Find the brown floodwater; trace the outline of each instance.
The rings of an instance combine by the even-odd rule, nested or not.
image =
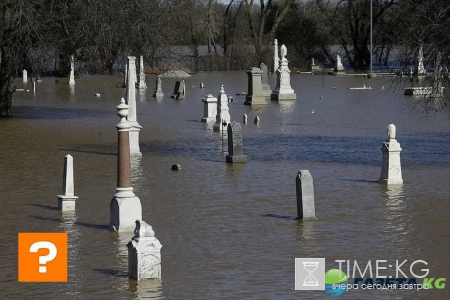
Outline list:
[[[15,93],[13,101],[13,118],[0,120],[0,190],[1,194],[0,241],[4,248],[0,260],[0,299],[322,299],[329,296],[323,291],[294,291],[294,258],[326,258],[326,269],[336,268],[339,258],[364,263],[370,260],[407,261],[426,260],[430,272],[428,277],[449,278],[450,123],[448,114],[442,113],[426,117],[417,108],[417,99],[402,95],[401,88],[390,88],[390,77],[364,78],[292,74],[292,82],[298,101],[270,102],[260,109],[243,106],[244,98],[235,94],[247,91],[247,77],[244,71],[201,72],[186,80],[186,99],[179,101],[170,98],[176,79],[163,79],[164,98],[159,101],[152,98],[155,77],[147,76],[148,90],[137,90],[138,121],[143,127],[140,134],[142,158],[132,160],[133,186],[142,203],[144,220],[151,225],[162,244],[162,279],[137,282],[127,278],[127,244],[132,235],[108,232],[110,201],[116,188],[117,106],[124,93],[120,77],[93,76],[77,79],[75,88],[69,87],[65,78],[55,85],[54,78],[46,78],[32,91],[32,83],[15,82],[17,87],[31,90]],[[17,283],[17,236],[18,232],[68,232],[68,283]],[[202,97],[209,93],[217,96],[222,83],[227,94],[236,98],[229,106],[232,120],[241,121],[244,113],[248,114],[249,124],[243,124],[244,149],[248,164],[226,165],[221,135],[199,120],[203,115]],[[397,125],[397,138],[403,149],[401,156],[404,185],[388,187],[376,184],[381,172],[381,146],[386,137],[386,126],[391,123]],[[296,220],[295,176],[300,169],[308,169],[314,178],[317,221],[302,222]],[[396,299],[411,298],[448,299],[450,287],[439,290],[352,290],[342,294],[341,299]],[[74,156],[75,194],[78,198],[75,213],[58,212],[56,195],[61,192],[64,155]],[[363,85],[372,86],[373,90],[348,90]],[[182,171],[171,172],[171,164],[181,164]],[[252,122],[255,115],[262,119],[257,126]],[[269,76],[272,88],[276,78]],[[200,82],[205,83],[205,89],[199,89]]]

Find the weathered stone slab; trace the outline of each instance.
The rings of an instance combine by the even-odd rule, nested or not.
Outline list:
[[[403,184],[400,156],[401,149],[400,144],[396,139],[396,128],[394,124],[390,124],[387,129],[388,133],[388,137],[384,143],[381,149],[383,154],[382,157],[382,167],[381,174],[380,178],[378,182],[384,184]]]
[[[233,122],[228,125],[227,129],[228,137],[228,154],[226,157],[226,162],[231,163],[247,163],[247,157],[248,156],[244,155],[243,147],[242,128],[239,122]]]

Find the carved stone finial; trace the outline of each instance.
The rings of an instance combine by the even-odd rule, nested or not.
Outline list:
[[[134,232],[134,236],[135,238],[144,237],[154,237],[154,232],[151,225],[147,224],[145,221],[141,221],[137,220],[135,221],[136,225]]]
[[[286,57],[287,53],[287,49],[285,45],[284,44],[280,47],[280,51],[281,57],[283,59]]]
[[[395,139],[396,137],[396,126],[393,124],[389,124],[387,128],[388,138],[389,139]]]
[[[125,99],[123,98],[121,98],[121,103],[116,107],[118,111],[117,114],[121,119],[119,123],[116,126],[117,129],[121,130],[125,130],[130,128],[129,121],[128,123],[127,117],[129,114],[129,106],[125,103]]]
[[[222,84],[220,91],[220,94],[225,94],[224,87]]]

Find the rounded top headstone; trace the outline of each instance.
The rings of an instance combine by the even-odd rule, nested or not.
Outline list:
[[[395,139],[396,137],[396,126],[393,124],[389,124],[387,128],[388,139]]]

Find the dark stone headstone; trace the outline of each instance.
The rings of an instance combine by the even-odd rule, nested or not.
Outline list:
[[[243,152],[242,128],[239,122],[233,122],[228,124],[227,128],[228,138],[228,154],[226,157],[226,162],[231,163],[247,163],[247,156]]]
[[[177,164],[173,164],[175,165],[172,165],[171,170],[176,171],[181,170],[181,165]]]

